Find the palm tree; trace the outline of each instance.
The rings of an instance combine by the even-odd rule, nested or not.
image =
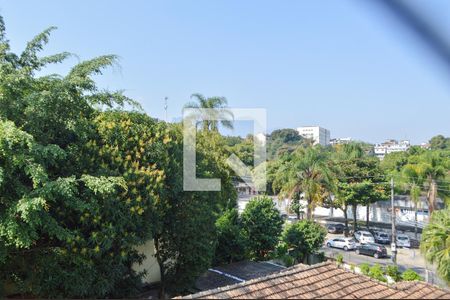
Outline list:
[[[429,262],[436,263],[438,274],[448,283],[450,283],[450,208],[445,208],[447,209],[432,212],[430,222],[424,229],[420,246],[421,251]]]
[[[441,162],[437,157],[431,156],[428,161],[422,164],[423,172],[426,177],[428,187],[427,198],[429,209],[430,216],[435,209],[437,193],[437,185],[436,180],[445,177],[446,171]]]
[[[226,108],[228,103],[225,97],[213,97],[207,98],[202,95],[197,93],[191,95],[191,98],[195,98],[198,102],[191,102],[187,103],[184,107],[186,109],[194,109],[195,113],[192,117],[198,119],[202,119],[197,124],[202,126],[203,130],[208,131],[218,131],[219,119],[221,119],[220,124],[226,128],[233,129],[233,121],[234,117],[232,112]],[[203,111],[202,109],[208,109],[208,112]]]
[[[410,200],[414,203],[415,217],[415,237],[417,240],[418,210],[418,206],[422,203],[420,202],[421,188],[424,180],[423,176],[423,172],[419,165],[408,164],[403,167],[402,172],[407,182],[404,183],[410,191]]]
[[[288,156],[288,160],[284,166],[278,170],[274,185],[280,189],[282,195],[284,195],[291,199],[298,197],[302,192],[307,203],[307,219],[312,219],[312,212],[317,203],[321,203],[329,194],[331,182],[330,177],[330,172],[327,163],[327,157],[324,151],[319,147],[310,147],[305,149],[300,148]]]

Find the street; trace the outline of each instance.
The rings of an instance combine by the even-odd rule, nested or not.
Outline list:
[[[400,271],[404,271],[407,269],[412,269],[426,280],[427,278],[427,269],[429,270],[428,275],[428,283],[441,284],[440,280],[437,277],[433,269],[425,260],[417,249],[398,248],[397,255],[397,264]],[[388,257],[377,259],[371,256],[356,254],[354,250],[346,251],[336,248],[330,248],[324,245],[321,249],[325,254],[325,256],[332,258],[336,258],[338,254],[342,254],[344,262],[348,264],[359,265],[363,263],[368,263],[370,266],[376,263],[383,266],[392,265],[391,256],[391,250],[389,245],[383,245],[387,248]],[[341,234],[332,234],[328,233],[327,236],[326,241],[330,239],[344,236]]]

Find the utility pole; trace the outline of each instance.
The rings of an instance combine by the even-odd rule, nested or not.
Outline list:
[[[164,104],[165,116],[165,120],[167,123],[168,119],[168,115],[167,113],[168,105],[168,97],[165,97],[164,100],[165,106]]]
[[[391,216],[392,230],[391,253],[391,258],[393,263],[396,264],[396,256],[397,252],[396,245],[396,229],[395,224],[396,220],[394,202],[394,180],[392,176],[391,181]]]

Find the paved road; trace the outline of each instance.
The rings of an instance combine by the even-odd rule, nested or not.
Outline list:
[[[401,272],[407,269],[412,269],[425,279],[427,277],[426,273],[427,273],[426,269],[431,270],[434,268],[428,264],[421,255],[418,249],[411,249],[399,248],[397,254],[397,264]],[[341,249],[333,248],[329,248],[325,246],[321,248],[327,257],[336,258],[337,254],[342,254],[345,263],[357,265],[364,263],[372,265],[376,263],[384,266],[388,265],[392,265],[390,245],[385,245],[388,253],[388,257],[379,259],[369,256],[356,254],[354,250],[350,251],[345,251]],[[428,272],[428,281],[434,284],[443,285],[442,281],[436,276],[434,272]],[[333,238],[343,235],[327,234],[327,240]]]

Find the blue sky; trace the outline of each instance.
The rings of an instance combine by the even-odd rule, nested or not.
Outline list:
[[[120,66],[107,71],[98,81],[101,87],[125,90],[127,95],[141,102],[146,112],[155,117],[164,118],[163,99],[169,96],[169,119],[179,117],[183,106],[192,93],[198,92],[208,96],[226,96],[232,108],[267,108],[269,130],[318,124],[331,130],[332,137],[351,137],[371,142],[379,142],[388,138],[409,139],[414,143],[420,143],[439,133],[450,136],[450,73],[434,55],[407,30],[381,7],[368,1],[343,0],[339,1],[199,1],[54,1],[0,1],[0,12],[6,21],[7,31],[13,50],[20,51],[33,36],[50,25],[59,26],[44,53],[68,51],[79,55],[62,65],[53,67],[48,71],[65,73],[75,62],[103,54],[116,54],[120,56]],[[442,1],[415,2],[449,38],[450,31],[450,2]]]

